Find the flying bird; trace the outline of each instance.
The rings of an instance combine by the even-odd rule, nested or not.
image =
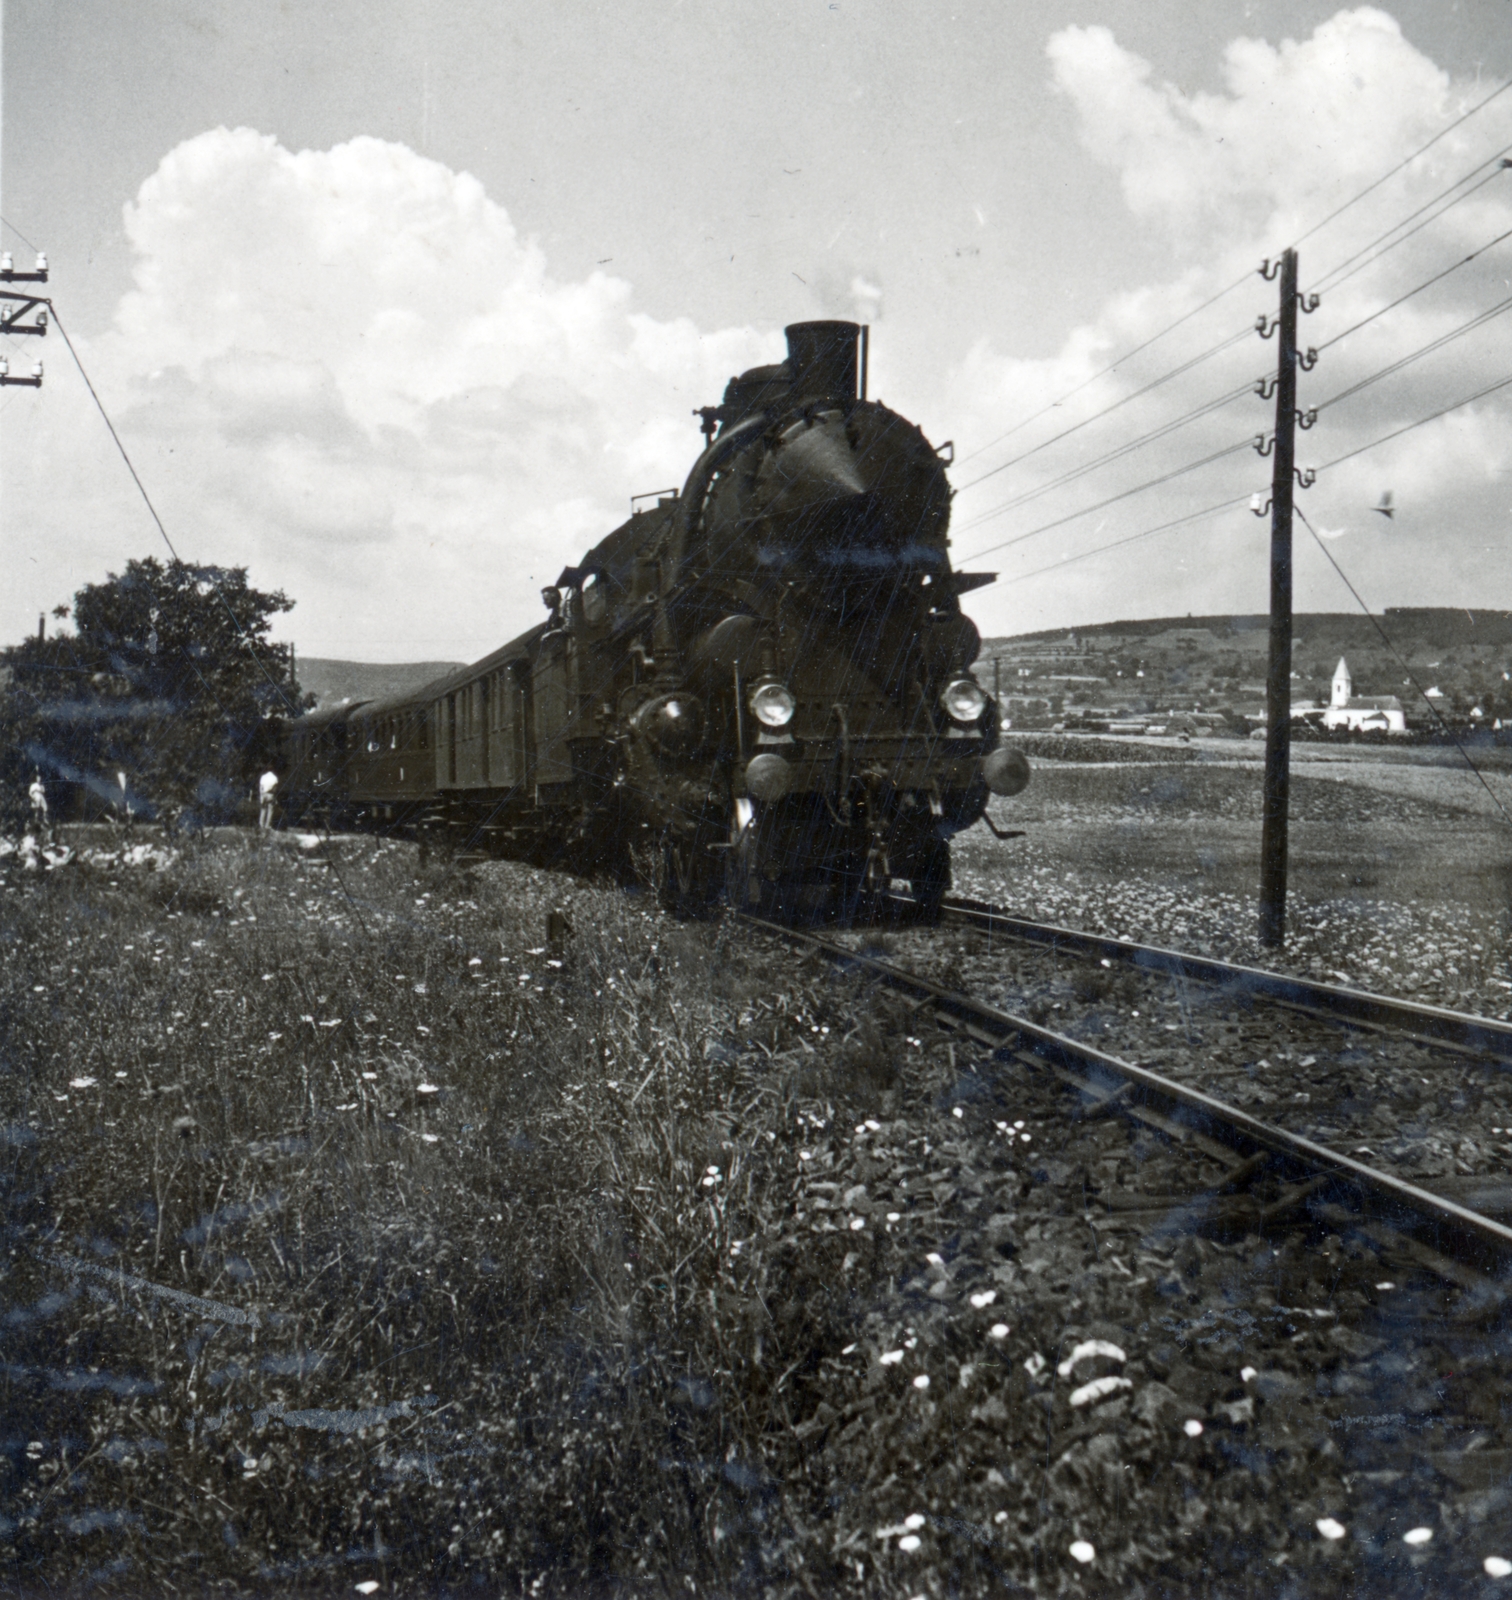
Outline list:
[[[1344,536],[1351,530],[1346,526],[1335,529],[1330,529],[1320,524],[1316,531],[1320,538],[1326,540],[1334,540]]]
[[[1380,503],[1371,509],[1389,519],[1394,519],[1393,493],[1389,488],[1382,492]]]

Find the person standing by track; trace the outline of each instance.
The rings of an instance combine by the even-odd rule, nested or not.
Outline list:
[[[273,825],[277,789],[279,781],[276,773],[270,769],[263,772],[258,783],[259,810],[258,823],[259,830],[264,832],[272,830]]]
[[[28,791],[30,804],[32,832],[39,842],[45,838],[49,843],[56,843],[56,838],[45,787],[40,771],[36,771]]]

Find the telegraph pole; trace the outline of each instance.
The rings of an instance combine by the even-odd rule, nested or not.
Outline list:
[[[1317,354],[1310,349],[1300,363],[1296,343],[1298,304],[1296,251],[1288,248],[1278,262],[1266,262],[1259,271],[1268,281],[1280,275],[1278,317],[1269,327],[1263,313],[1256,324],[1262,339],[1279,331],[1277,370],[1275,381],[1275,430],[1271,439],[1256,438],[1257,452],[1274,456],[1269,508],[1271,517],[1269,655],[1267,681],[1267,731],[1263,795],[1259,937],[1263,946],[1278,947],[1284,943],[1288,858],[1289,767],[1291,707],[1293,492],[1299,479],[1295,466],[1295,433],[1298,422],[1310,428],[1316,413],[1300,414],[1296,406],[1297,366],[1311,369]],[[1310,296],[1304,310],[1316,309],[1317,296]],[[1311,469],[1300,480],[1305,486],[1314,480]],[[1267,386],[1262,382],[1257,391],[1265,398]]]
[[[18,292],[0,287],[0,334],[44,336],[49,322],[48,302],[44,295],[28,291]],[[16,270],[11,252],[5,250],[0,256],[0,285],[23,283],[45,284],[48,280],[48,265],[45,253],[37,252],[35,269],[30,272]],[[11,376],[7,357],[0,357],[0,386],[26,386],[41,388],[43,379],[43,364],[40,359],[33,363],[29,376]]]

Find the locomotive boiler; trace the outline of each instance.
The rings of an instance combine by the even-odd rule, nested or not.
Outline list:
[[[289,727],[287,788],[296,811],[403,828],[537,861],[640,871],[672,907],[692,912],[726,895],[737,908],[809,914],[849,911],[899,878],[931,909],[949,886],[949,840],[984,816],[989,796],[1017,794],[1030,777],[1023,753],[1000,744],[998,710],[970,673],[981,642],[959,599],[995,575],[954,572],[948,556],[948,447],[937,452],[913,424],[865,394],[866,328],[829,320],[789,326],[787,360],[733,377],[719,405],[699,409],[707,443],[684,484],[615,529],[544,592],[548,620],[485,658],[411,695],[302,718]]]

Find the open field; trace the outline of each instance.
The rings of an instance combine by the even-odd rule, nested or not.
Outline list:
[[[1149,1237],[1131,1274],[1054,1195],[1085,1155],[1046,1092],[977,1061],[895,1001],[749,940],[725,922],[669,924],[638,896],[503,864],[427,867],[407,844],[220,833],[174,854],[80,834],[72,866],[41,874],[0,859],[0,1220],[7,1240],[0,1291],[0,1550],[15,1591],[389,1592],[875,1594],[1210,1593],[1213,1581],[1330,1594],[1347,1571],[1396,1593],[1430,1592],[1437,1567],[1391,1554],[1390,1517],[1422,1514],[1417,1479],[1382,1492],[1380,1546],[1322,1549],[1312,1523],[1345,1496],[1349,1477],[1327,1428],[1251,1435],[1229,1418],[1239,1361],[1260,1354],[1259,1333],[1199,1339],[1162,1297],[1176,1280],[1244,1295],[1251,1248]],[[959,845],[962,887],[1067,921],[1253,955],[1253,774],[1165,762],[1147,767],[1042,766],[1022,800],[1000,807],[1031,836],[1003,846],[977,830]],[[1481,819],[1390,793],[1298,779],[1295,962],[1505,1008],[1507,842]],[[1117,1339],[1134,1396],[1088,1419],[1055,1363],[1087,1338]],[[1270,1304],[1324,1305],[1339,1286],[1310,1255],[1264,1256]],[[1475,1510],[1445,1512],[1478,1572]],[[1066,1553],[1077,1539],[1096,1545],[1091,1569]]]
[[[1302,761],[1293,772],[1290,831],[1289,940],[1284,956],[1262,950],[1257,940],[1261,776],[1258,762],[1216,761],[1207,749],[1178,764],[1164,750],[1146,765],[1133,749],[1124,763],[1040,762],[1023,796],[993,804],[999,827],[1023,827],[1027,837],[1003,844],[977,829],[956,842],[956,888],[1038,917],[1314,974],[1327,973],[1360,985],[1503,1017],[1512,1001],[1512,832],[1471,774],[1434,763],[1371,762],[1352,750],[1345,761]]]

